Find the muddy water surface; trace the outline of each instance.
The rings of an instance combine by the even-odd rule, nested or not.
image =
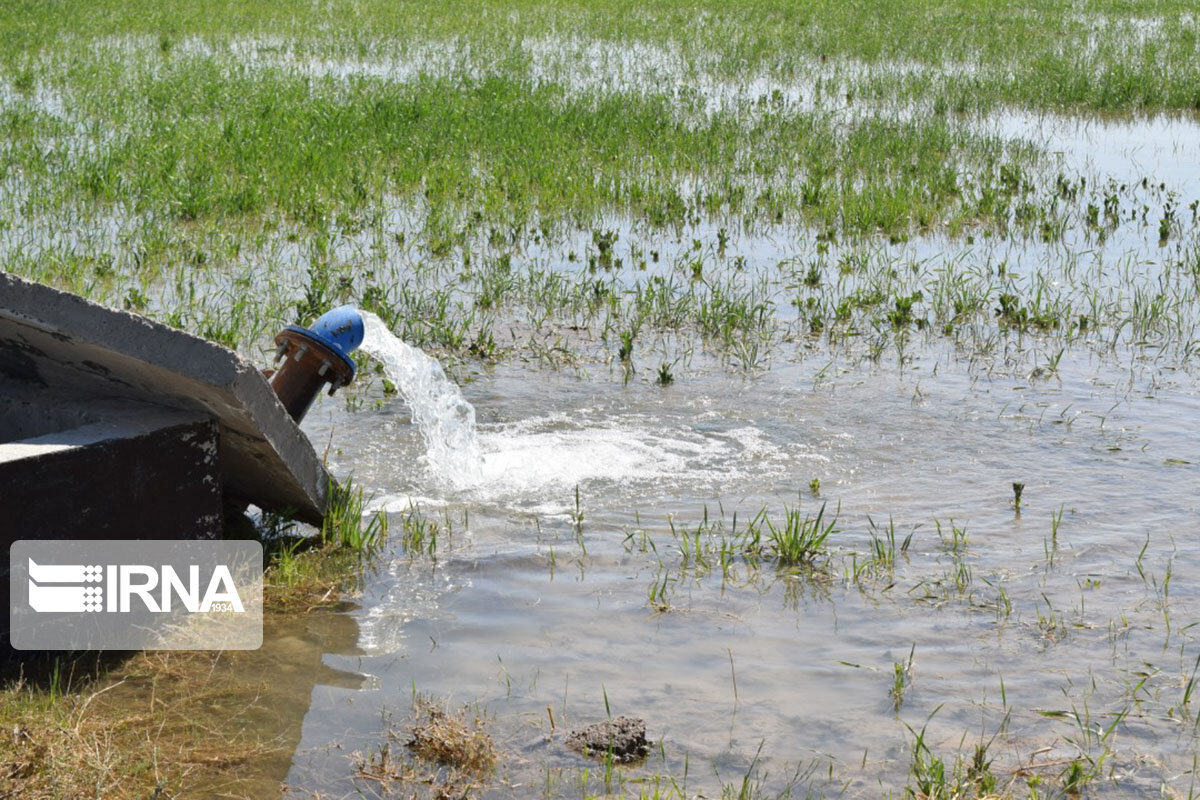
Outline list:
[[[352,767],[345,753],[382,741],[386,712],[404,719],[414,690],[486,707],[507,756],[494,796],[528,796],[530,784],[553,795],[577,793],[580,760],[549,730],[548,705],[559,727],[593,722],[610,712],[642,716],[660,747],[638,774],[668,772],[710,791],[756,765],[770,787],[783,788],[798,769],[813,789],[869,796],[903,785],[913,728],[928,724],[928,742],[947,754],[997,733],[996,754],[1006,768],[1046,762],[1053,772],[1073,757],[1113,750],[1105,766],[1123,776],[1103,794],[1130,797],[1189,781],[1196,710],[1179,705],[1199,649],[1188,626],[1195,622],[1200,434],[1187,423],[1200,410],[1192,377],[1180,372],[1151,388],[1099,359],[1076,358],[1049,380],[992,379],[933,347],[902,370],[885,366],[819,374],[822,364],[781,364],[757,378],[715,372],[690,376],[666,388],[608,373],[581,377],[508,365],[472,377],[464,391],[478,413],[485,474],[475,487],[450,490],[423,466],[423,445],[401,401],[380,397],[379,407],[351,412],[328,401],[309,418],[310,436],[337,441],[336,469],[354,474],[399,521],[412,506],[453,529],[437,563],[393,549],[369,579],[356,619],[364,656],[327,656],[329,666],[374,677],[370,691],[330,690],[314,696],[288,780],[293,786],[345,788]],[[838,514],[829,578],[813,580],[740,565],[728,575],[681,570],[680,540],[670,532],[723,516],[727,523],[797,502],[808,513]],[[856,580],[847,575],[870,551],[871,524],[889,526],[912,542],[892,573]],[[898,712],[891,690],[894,670],[912,651],[912,677]],[[666,575],[668,610],[649,602],[649,589]],[[951,525],[966,529],[969,541],[955,554]],[[1012,483],[1024,483],[1020,514],[1014,508]],[[1121,713],[1126,715],[1107,739],[1098,738]]]
[[[484,794],[497,797],[562,796],[621,791],[563,744],[566,729],[622,713],[643,717],[656,746],[644,766],[623,769],[627,782],[668,774],[708,797],[751,773],[768,792],[874,797],[900,791],[908,779],[915,730],[948,762],[987,741],[1002,783],[1060,775],[1074,759],[1099,767],[1088,792],[1102,797],[1141,797],[1190,790],[1198,709],[1188,690],[1200,653],[1196,639],[1200,449],[1198,384],[1175,348],[1154,346],[1124,327],[1062,346],[1035,336],[950,342],[918,335],[867,360],[807,349],[788,336],[775,340],[760,370],[736,374],[701,352],[681,355],[673,385],[654,384],[654,359],[549,371],[518,361],[456,375],[478,418],[482,466],[471,485],[453,485],[428,458],[404,402],[373,387],[354,406],[328,399],[305,423],[314,441],[335,441],[334,467],[370,488],[398,531],[413,509],[442,526],[439,557],[410,556],[397,542],[369,578],[356,617],[362,656],[328,656],[330,666],[374,677],[370,691],[333,690],[314,697],[288,779],[292,785],[345,793],[354,771],[347,753],[379,746],[391,724],[403,726],[414,691],[484,707],[504,754],[499,778]],[[1077,314],[1107,307],[1133,318],[1140,297],[1173,298],[1177,346],[1195,338],[1194,286],[1180,269],[1194,245],[1186,224],[1170,242],[1159,242],[1153,223],[1129,217],[1100,237],[1071,226],[1057,243],[924,237],[866,248],[895,274],[967,276],[982,288],[1007,277],[1029,295],[1060,292]],[[1069,175],[1123,196],[1125,205],[1173,201],[1182,210],[1200,190],[1193,164],[1196,122],[1162,119],[1111,125],[1009,114],[985,122],[1006,137],[1041,141]],[[819,245],[808,232],[734,233],[726,255],[694,245],[719,238],[715,228],[657,238],[612,219],[625,260],[613,273],[626,285],[673,276],[681,260],[700,258],[708,270],[741,271],[776,299],[784,331],[797,323],[783,296],[797,288],[783,265],[862,254],[865,244]],[[807,515],[837,516],[827,569],[818,577],[745,564],[697,563],[694,550],[766,509],[777,519],[797,504]],[[891,529],[899,552],[893,569],[862,567]],[[525,258],[566,273],[584,268],[533,246]],[[639,269],[636,248],[663,256]],[[912,657],[900,697],[893,679]]]

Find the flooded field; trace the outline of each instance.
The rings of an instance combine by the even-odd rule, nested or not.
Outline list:
[[[413,516],[440,526],[436,559],[398,545],[368,581],[356,616],[364,655],[331,658],[329,664],[378,679],[369,699],[352,692],[317,693],[289,779],[291,785],[335,789],[354,773],[343,751],[367,748],[385,737],[382,710],[404,715],[411,687],[487,707],[509,752],[518,758],[493,796],[526,796],[529,785],[557,796],[604,789],[596,771],[582,779],[583,764],[549,736],[548,705],[560,725],[605,718],[606,710],[643,716],[660,748],[645,771],[624,769],[624,779],[690,768],[690,785],[703,790],[760,771],[774,794],[799,771],[804,793],[874,796],[903,785],[911,766],[912,726],[944,758],[990,741],[998,775],[1019,769],[1058,775],[1076,758],[1100,769],[1090,793],[1140,798],[1191,779],[1195,718],[1185,699],[1194,672],[1195,552],[1186,543],[1196,512],[1195,435],[1174,423],[1197,402],[1189,383],[1131,393],[1128,375],[1098,362],[1065,364],[1049,382],[980,377],[950,357],[930,353],[904,370],[862,369],[823,379],[817,365],[786,365],[749,380],[713,373],[667,387],[588,380],[501,366],[467,386],[479,413],[484,472],[476,485],[451,490],[417,471],[425,446],[397,400],[354,414],[332,407],[312,421],[311,435],[341,442],[335,463],[378,492],[400,531]],[[784,504],[837,519],[819,575],[717,550],[764,507],[781,517]],[[897,664],[906,665],[902,692],[894,691]],[[1024,483],[1020,509],[1014,507],[1013,482]]]
[[[868,26],[850,7],[778,8],[766,2],[660,3],[620,11],[528,3],[424,9],[341,2],[281,16],[268,9],[154,11],[3,27],[13,47],[0,66],[0,266],[224,342],[266,367],[274,331],[347,301],[373,314],[357,384],[317,404],[302,425],[335,474],[362,487],[390,533],[334,624],[290,620],[261,661],[245,661],[248,682],[276,669],[288,719],[255,722],[281,749],[205,795],[315,797],[1006,797],[1192,798],[1200,746],[1200,595],[1200,395],[1194,368],[1200,344],[1200,18],[1184,4],[1038,4],[1020,12],[972,1],[948,8],[879,3]],[[459,714],[491,735],[497,764],[467,778],[410,750],[414,715],[431,704],[434,722]],[[628,764],[567,749],[570,730],[623,715],[645,720],[650,755]],[[303,654],[304,669],[283,670],[290,647]]]

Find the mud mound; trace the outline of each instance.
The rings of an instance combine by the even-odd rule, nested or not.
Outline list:
[[[566,742],[567,747],[586,756],[600,758],[611,752],[613,759],[621,764],[641,760],[649,753],[649,745],[646,738],[646,727],[643,719],[626,716],[619,716],[614,719],[597,723],[575,730],[568,735]]]

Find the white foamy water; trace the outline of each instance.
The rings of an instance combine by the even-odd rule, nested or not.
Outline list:
[[[452,498],[501,503],[507,507],[549,514],[565,513],[571,492],[581,484],[590,487],[688,485],[717,485],[746,470],[764,478],[777,472],[788,458],[753,425],[722,430],[688,424],[663,426],[641,414],[553,414],[477,429],[475,410],[436,360],[395,336],[378,316],[362,311],[365,327],[363,351],[383,364],[385,373],[406,401],[424,446],[425,475],[413,488],[419,492],[387,493],[390,472],[404,462],[403,435],[389,424],[382,427],[383,440],[374,442],[364,478],[383,493],[371,506],[391,511],[442,506]]]
[[[418,426],[426,446],[425,460],[432,477],[455,487],[470,486],[480,479],[482,464],[476,426],[475,408],[464,399],[458,386],[448,378],[437,360],[393,335],[386,324],[373,313],[362,311],[365,330],[362,350],[383,364],[386,375],[396,386],[410,408],[413,422]]]
[[[513,424],[485,434],[481,488],[494,494],[537,495],[551,489],[562,492],[582,483],[605,482],[627,485],[632,482],[679,481],[694,482],[715,479],[733,469],[751,449],[739,436],[761,440],[761,433],[749,428],[722,434],[703,434],[692,430],[658,427],[613,418],[576,429],[550,417]]]
[[[371,508],[400,513],[412,507],[430,509],[465,500],[493,504],[510,510],[536,513],[551,517],[571,512],[574,487],[582,487],[588,495],[615,493],[628,499],[661,492],[667,487],[703,491],[703,487],[714,488],[740,476],[753,475],[764,481],[783,472],[798,460],[818,464],[828,458],[801,448],[787,453],[767,439],[758,428],[744,427],[725,430],[700,430],[685,424],[654,426],[639,414],[631,414],[628,418],[604,416],[598,419],[578,419],[559,414],[486,427],[480,433],[481,466],[477,481],[452,498],[410,492],[386,493],[377,497]]]

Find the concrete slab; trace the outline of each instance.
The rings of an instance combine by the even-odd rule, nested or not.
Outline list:
[[[34,390],[53,392],[83,403],[127,400],[210,416],[218,425],[220,480],[226,496],[318,524],[322,519],[330,478],[309,441],[283,408],[264,377],[251,363],[224,347],[133,314],[100,306],[77,296],[0,272],[0,375]],[[64,423],[63,412],[36,400],[25,410],[37,433],[55,433],[83,426]],[[0,423],[0,441],[14,441],[14,433],[5,434],[5,423]],[[34,442],[46,445],[63,444],[55,441]],[[31,438],[26,427],[22,440]]]
[[[24,538],[95,539],[219,539],[223,526],[223,495],[220,481],[218,424],[207,414],[150,407],[112,415],[106,409],[105,420],[20,442],[0,444],[0,507],[5,511],[0,527],[0,545],[5,551],[14,541]]]

